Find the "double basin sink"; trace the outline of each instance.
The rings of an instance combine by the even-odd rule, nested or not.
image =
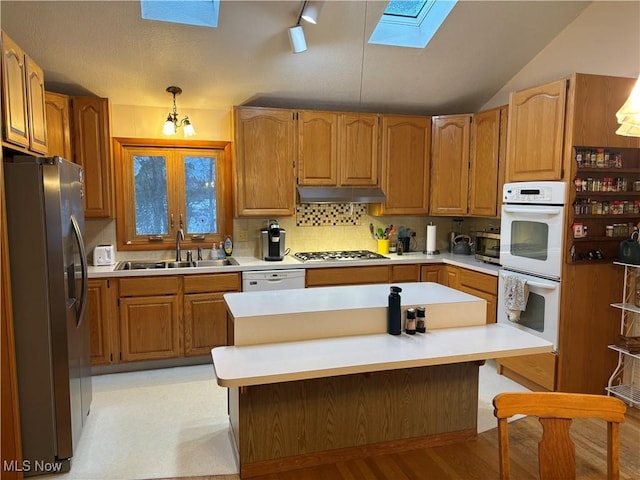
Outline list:
[[[139,270],[154,269],[177,268],[217,267],[238,265],[237,261],[230,257],[220,259],[203,260],[189,261],[123,261],[119,262],[114,270]]]

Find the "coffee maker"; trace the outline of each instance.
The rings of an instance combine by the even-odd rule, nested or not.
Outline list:
[[[261,236],[262,258],[266,261],[282,261],[285,253],[285,239],[286,233],[284,229],[280,228],[278,222],[275,220],[269,220],[267,228],[261,228]]]

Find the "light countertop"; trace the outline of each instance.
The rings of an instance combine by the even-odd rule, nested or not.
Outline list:
[[[424,334],[391,336],[385,333],[259,345],[217,347],[211,351],[218,384],[225,387],[249,386],[332,376],[425,366],[439,365],[531,354],[551,352],[553,345],[547,341],[509,326],[498,324],[431,330]]]
[[[108,266],[89,266],[89,278],[131,277],[138,276],[177,275],[234,272],[239,272],[252,270],[271,270],[297,268],[305,269],[333,267],[364,266],[403,264],[411,264],[415,263],[426,264],[450,264],[495,276],[498,275],[499,266],[475,259],[473,255],[459,255],[448,253],[444,253],[437,255],[427,255],[421,252],[407,252],[402,255],[388,254],[386,259],[352,260],[344,261],[301,262],[291,255],[287,256],[281,261],[264,261],[254,257],[233,256],[239,265],[190,268],[174,268],[139,270],[133,270],[115,271],[116,265]]]

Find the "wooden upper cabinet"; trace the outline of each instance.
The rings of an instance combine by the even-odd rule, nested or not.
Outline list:
[[[507,151],[506,182],[546,180],[563,180],[563,144],[565,128],[565,113],[568,79],[561,80],[511,93],[509,105],[509,135]]]
[[[84,198],[86,218],[108,218],[113,216],[112,173],[110,119],[109,102],[107,98],[91,97],[72,97],[73,133],[73,143],[75,156],[74,161],[84,168],[85,178],[85,194]]]
[[[298,141],[298,184],[302,186],[316,185],[320,186],[338,186],[338,120],[339,114],[335,112],[311,111],[301,111],[297,113]]]
[[[504,106],[481,112],[474,115],[472,130],[471,147],[471,156],[469,182],[469,214],[477,216],[494,217],[499,215],[499,201],[504,180],[504,167],[506,143],[506,127],[508,107]]]
[[[294,112],[289,110],[252,107],[234,107],[234,141],[235,153],[234,158],[235,210],[236,216],[292,216],[295,212],[295,174],[294,170],[295,142],[295,129]]]
[[[380,163],[379,146],[379,116],[375,114],[355,113],[342,113],[339,118],[340,158],[339,166],[340,178],[340,185],[347,186],[379,186],[379,167]]]
[[[572,140],[568,146],[597,146],[613,148],[640,148],[640,137],[634,137],[622,136],[615,133],[619,126],[616,119],[615,114],[628,98],[637,79],[585,74],[573,74],[572,79],[573,91]]]
[[[47,154],[47,139],[44,94],[44,75],[42,70],[6,33],[2,31],[2,87],[3,141],[20,147],[37,154]]]
[[[382,145],[381,152],[382,162],[381,185],[386,197],[386,203],[370,207],[373,214],[378,215],[394,214],[399,215],[423,215],[428,213],[429,185],[429,165],[431,138],[431,118],[426,116],[381,115]]]
[[[68,96],[56,93],[45,92],[45,103],[47,127],[48,155],[53,156],[60,156],[71,161],[73,160],[70,131],[70,100]]]
[[[463,215],[468,213],[468,188],[470,137],[472,114],[437,116],[432,119],[433,124],[431,169],[432,183],[430,213],[434,215]]]
[[[315,111],[301,111],[296,113],[298,134],[298,184],[304,186],[377,186],[379,182],[379,118],[377,114],[346,113]]]

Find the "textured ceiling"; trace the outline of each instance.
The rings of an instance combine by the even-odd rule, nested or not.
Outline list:
[[[309,50],[299,54],[291,54],[286,28],[296,23],[302,1],[221,1],[218,29],[142,20],[138,1],[0,1],[0,20],[3,29],[44,68],[47,89],[70,94],[92,94],[110,98],[113,104],[165,107],[168,102],[167,85],[177,85],[184,89],[179,101],[180,108],[226,109],[232,105],[251,104],[268,106],[360,109],[383,112],[439,114],[476,111],[591,3],[568,1],[460,1],[426,49],[411,49],[365,44],[386,5],[387,1],[326,1],[317,25],[303,23]]]

